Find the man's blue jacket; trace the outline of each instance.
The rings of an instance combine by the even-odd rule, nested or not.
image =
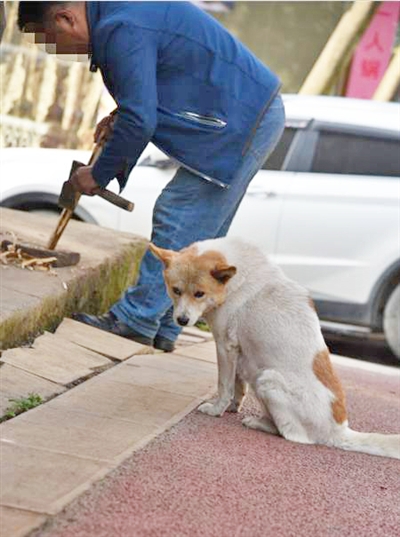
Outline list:
[[[114,176],[118,178],[122,189],[125,185],[130,171],[149,141],[191,170],[223,186],[228,186],[240,164],[258,124],[281,86],[276,75],[266,67],[243,45],[212,17],[190,3],[178,1],[166,2],[86,2],[92,55],[92,71],[99,67],[106,87],[119,105],[113,133],[93,169],[93,176],[100,186],[105,187]]]

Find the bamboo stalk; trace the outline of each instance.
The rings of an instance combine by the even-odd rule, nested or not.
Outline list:
[[[332,80],[337,72],[340,68],[343,59],[356,44],[363,33],[380,4],[380,2],[368,1],[363,1],[359,0],[354,2],[350,9],[343,15],[299,91],[299,94],[304,94],[315,95],[324,93],[331,86]]]
[[[6,26],[6,14],[5,10],[4,1],[1,1],[0,4],[0,43]]]
[[[392,99],[400,84],[400,45],[394,49],[394,52],[392,58],[380,83],[373,96],[373,100],[382,101],[389,101]]]

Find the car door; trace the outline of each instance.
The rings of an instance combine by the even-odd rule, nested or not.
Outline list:
[[[153,144],[149,144],[143,153],[137,165],[133,168],[125,188],[122,195],[134,203],[136,208],[131,212],[119,211],[118,229],[139,235],[149,239],[151,236],[153,207],[161,191],[172,178],[176,171],[177,167],[176,163],[159,150]]]
[[[280,171],[283,162],[299,125],[298,123],[288,123],[281,140],[276,149],[252,181],[232,224],[229,235],[242,237],[246,240],[252,240],[264,251],[272,256],[276,247],[276,239],[286,182],[285,177],[294,173]],[[177,168],[173,160],[168,157],[154,146],[149,144],[136,167],[132,171],[123,195],[135,203],[135,210],[131,213],[120,211],[119,220],[119,229],[141,235],[147,238],[151,236],[152,213],[155,202],[162,189],[172,178]]]
[[[398,224],[400,216],[399,178],[400,172],[399,139],[383,133],[341,131],[340,126],[314,125],[309,131],[302,133],[303,139],[299,144],[300,149],[306,147],[308,155],[301,155],[302,161],[298,171],[292,175],[286,189],[277,243],[277,260],[288,275],[310,289],[314,298],[328,300],[363,304],[367,302],[372,286],[393,258],[398,247]]]
[[[284,197],[287,187],[291,183],[292,171],[282,171],[282,166],[289,150],[298,128],[303,127],[305,123],[287,122],[283,135],[277,147],[251,182],[243,200],[234,219],[228,235],[241,237],[245,240],[250,240],[273,259],[276,252],[278,231],[282,210]]]

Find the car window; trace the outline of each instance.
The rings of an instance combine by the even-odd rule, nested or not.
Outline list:
[[[311,171],[319,173],[349,174],[395,176],[400,176],[400,140],[353,134],[328,131],[321,131],[318,139]]]
[[[267,170],[280,170],[284,161],[286,155],[291,144],[297,129],[293,127],[286,127],[282,136],[276,148],[265,162],[262,167],[262,169]]]

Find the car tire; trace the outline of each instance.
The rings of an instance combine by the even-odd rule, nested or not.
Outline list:
[[[383,327],[386,340],[390,348],[396,357],[400,359],[400,285],[398,285],[391,294],[385,306],[383,316]]]
[[[60,214],[61,210],[58,205],[58,196],[47,192],[27,192],[25,193],[16,195],[10,198],[5,199],[0,205],[7,208],[25,211],[28,212],[35,212],[52,216]],[[73,215],[73,219],[89,223],[98,224],[98,223],[87,210],[78,205]]]

